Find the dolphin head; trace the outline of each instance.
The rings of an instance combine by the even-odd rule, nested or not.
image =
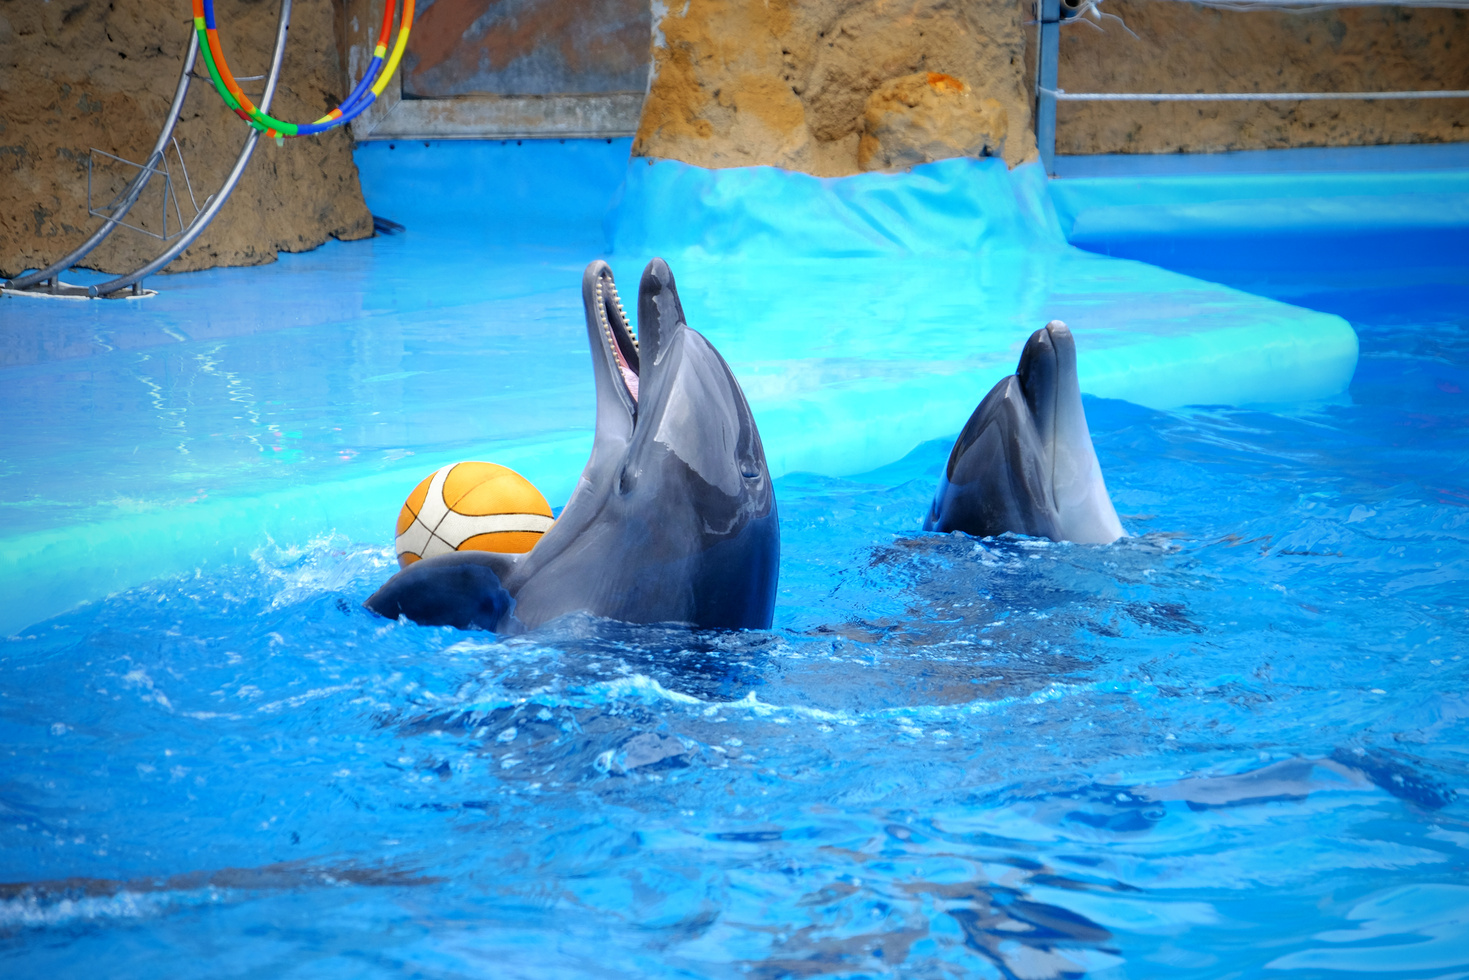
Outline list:
[[[1081,543],[1109,543],[1124,534],[1107,492],[1084,415],[1077,375],[1075,342],[1064,322],[1053,321],[1029,337],[1015,373],[996,384],[974,412],[954,446],[924,527],[929,530],[959,530],[982,536],[1008,531]]]
[[[729,367],[708,340],[687,326],[671,270],[656,258],[646,268],[639,287],[637,331],[627,318],[608,264],[595,261],[584,272],[583,295],[596,391],[596,427],[592,452],[577,487],[557,521],[505,582],[515,599],[515,618],[530,627],[574,610],[631,622],[682,622],[704,627],[767,628],[772,616],[779,552],[776,504],[762,445],[750,408]]]

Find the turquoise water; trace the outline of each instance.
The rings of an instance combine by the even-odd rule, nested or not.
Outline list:
[[[1450,271],[1434,283],[1293,278],[1281,295],[1347,317],[1359,334],[1362,355],[1345,396],[1269,409],[1152,410],[1118,400],[1086,400],[1098,454],[1130,539],[1106,548],[918,533],[948,443],[927,441],[898,463],[848,479],[791,474],[777,481],[783,536],[780,602],[770,633],[704,634],[575,619],[515,640],[379,621],[359,603],[392,569],[388,541],[325,535],[301,548],[260,543],[251,554],[127,590],[34,626],[0,645],[0,971],[9,976],[836,976],[995,977],[1462,976],[1469,967],[1469,547],[1469,280]]]

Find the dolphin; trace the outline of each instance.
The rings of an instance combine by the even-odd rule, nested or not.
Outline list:
[[[1007,531],[1059,541],[1094,544],[1110,543],[1124,534],[1106,488],[1085,419],[1077,376],[1075,344],[1070,330],[1060,321],[1054,321],[1032,334],[1024,347],[1016,373],[998,382],[976,408],[955,443],[923,527],[932,531],[961,531],[978,536],[998,535]]]
[[[592,451],[578,484],[559,517],[528,554],[518,555],[466,551],[419,560],[396,574],[364,603],[369,609],[389,618],[404,616],[420,624],[519,632],[574,612],[633,623],[681,623],[703,628],[769,628],[772,618],[780,557],[777,509],[762,443],[747,401],[728,365],[708,340],[687,326],[670,268],[656,258],[645,269],[639,288],[637,334],[624,312],[610,267],[599,259],[586,267],[582,288],[596,392],[596,423]]]

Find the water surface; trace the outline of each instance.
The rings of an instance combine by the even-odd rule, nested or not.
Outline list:
[[[380,621],[359,604],[393,569],[387,542],[328,537],[123,592],[27,629],[0,650],[0,963],[6,976],[833,976],[996,977],[1459,976],[1469,969],[1469,588],[1469,285],[1293,283],[1291,299],[1349,317],[1363,349],[1351,390],[1333,403],[1162,412],[1088,398],[1088,419],[1128,540],[1104,548],[917,532],[949,446],[928,442],[899,463],[855,479],[792,475],[777,482],[784,559],[775,629],[734,635],[570,619],[515,640]]]

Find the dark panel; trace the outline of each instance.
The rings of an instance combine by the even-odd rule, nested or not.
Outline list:
[[[431,0],[417,12],[404,63],[403,94],[405,98],[440,98],[485,94],[510,96],[644,92],[651,53],[651,12],[648,0]]]

